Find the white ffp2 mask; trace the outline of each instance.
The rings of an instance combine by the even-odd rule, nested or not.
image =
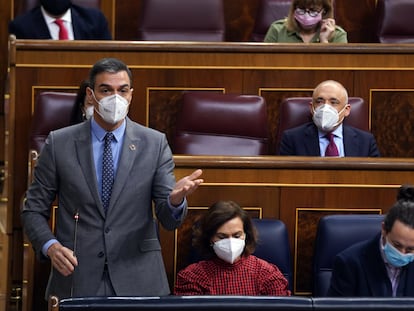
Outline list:
[[[99,109],[97,112],[103,119],[105,121],[111,124],[115,124],[125,118],[128,112],[129,104],[128,100],[121,96],[117,94],[105,97],[98,101],[93,93],[94,100],[95,99],[99,105]]]
[[[333,107],[328,104],[324,104],[314,109],[313,117],[313,121],[317,127],[321,130],[325,132],[330,132],[336,128],[340,123],[339,116],[340,113],[345,110],[346,106],[339,112]]]
[[[84,111],[84,117],[87,121],[88,120],[93,116],[94,112],[94,106],[88,106]]]
[[[213,248],[217,256],[221,259],[229,263],[233,264],[236,259],[241,255],[244,249],[245,245],[245,241],[244,239],[234,238],[225,238],[227,239],[222,239],[217,241],[213,244]]]

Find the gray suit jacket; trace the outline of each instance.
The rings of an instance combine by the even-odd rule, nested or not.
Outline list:
[[[116,294],[120,296],[151,296],[166,295],[170,292],[161,253],[161,249],[154,223],[152,205],[154,201],[154,212],[157,218],[166,229],[173,230],[181,224],[188,210],[185,206],[181,219],[177,220],[172,214],[166,200],[175,183],[173,172],[174,166],[171,152],[164,135],[127,119],[125,137],[108,211],[105,215],[98,190],[92,152],[90,122],[86,122],[52,132],[48,136],[34,172],[34,181],[27,191],[25,204],[22,211],[22,220],[24,228],[38,256],[42,258],[41,247],[49,240],[56,237],[58,241],[73,250],[75,225],[74,214],[79,211],[76,254],[79,264],[72,276],[65,277],[52,268],[46,296],[54,294],[60,298],[69,297],[73,286],[73,296],[91,296],[95,295],[102,277],[106,260],[110,277]],[[58,200],[55,236],[51,231],[48,221],[51,214],[50,207],[57,194]]]

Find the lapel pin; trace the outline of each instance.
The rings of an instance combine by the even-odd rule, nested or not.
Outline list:
[[[129,149],[132,151],[135,151],[136,150],[136,146],[134,144],[130,144],[132,145],[129,145]]]

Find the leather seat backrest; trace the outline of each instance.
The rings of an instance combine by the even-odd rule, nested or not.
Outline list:
[[[34,109],[29,140],[29,149],[39,152],[43,146],[46,138],[50,131],[58,129],[70,125],[73,112],[74,109],[78,109],[75,103],[76,93],[56,92],[42,92],[37,95]]]
[[[205,0],[201,1],[191,0],[143,0],[142,9],[142,14],[139,23],[137,40],[150,41],[225,41],[225,26],[223,0]]]
[[[254,26],[251,37],[251,40],[257,42],[263,42],[266,34],[271,24],[275,21],[281,19],[286,18],[288,15],[292,0],[260,0],[259,2],[258,9],[255,20]]]
[[[227,94],[208,92],[188,92],[183,95],[183,101],[182,108],[177,118],[176,128],[176,132],[173,143],[173,153],[178,154],[209,155],[220,155],[251,156],[268,154],[268,129],[266,103],[263,97],[255,95],[249,95]]]
[[[376,9],[377,21],[377,31],[378,41],[382,43],[414,43],[414,1],[410,0],[378,0]]]
[[[319,220],[316,235],[313,262],[313,296],[325,296],[329,287],[334,258],[340,252],[358,242],[369,239],[373,237],[380,232],[384,215],[374,214],[345,214],[343,215],[331,215],[323,217]]]
[[[289,283],[290,290],[292,291],[293,287],[293,280],[292,261],[287,227],[281,220],[273,219],[252,219],[253,223],[258,231],[258,244],[254,253],[254,255],[276,265],[287,279]]]

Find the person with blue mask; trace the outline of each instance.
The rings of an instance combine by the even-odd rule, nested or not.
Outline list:
[[[334,262],[333,271],[328,296],[361,297],[414,297],[414,187],[406,185],[400,188],[397,197],[397,201],[385,216],[380,233],[372,239],[355,244],[337,255]]]

